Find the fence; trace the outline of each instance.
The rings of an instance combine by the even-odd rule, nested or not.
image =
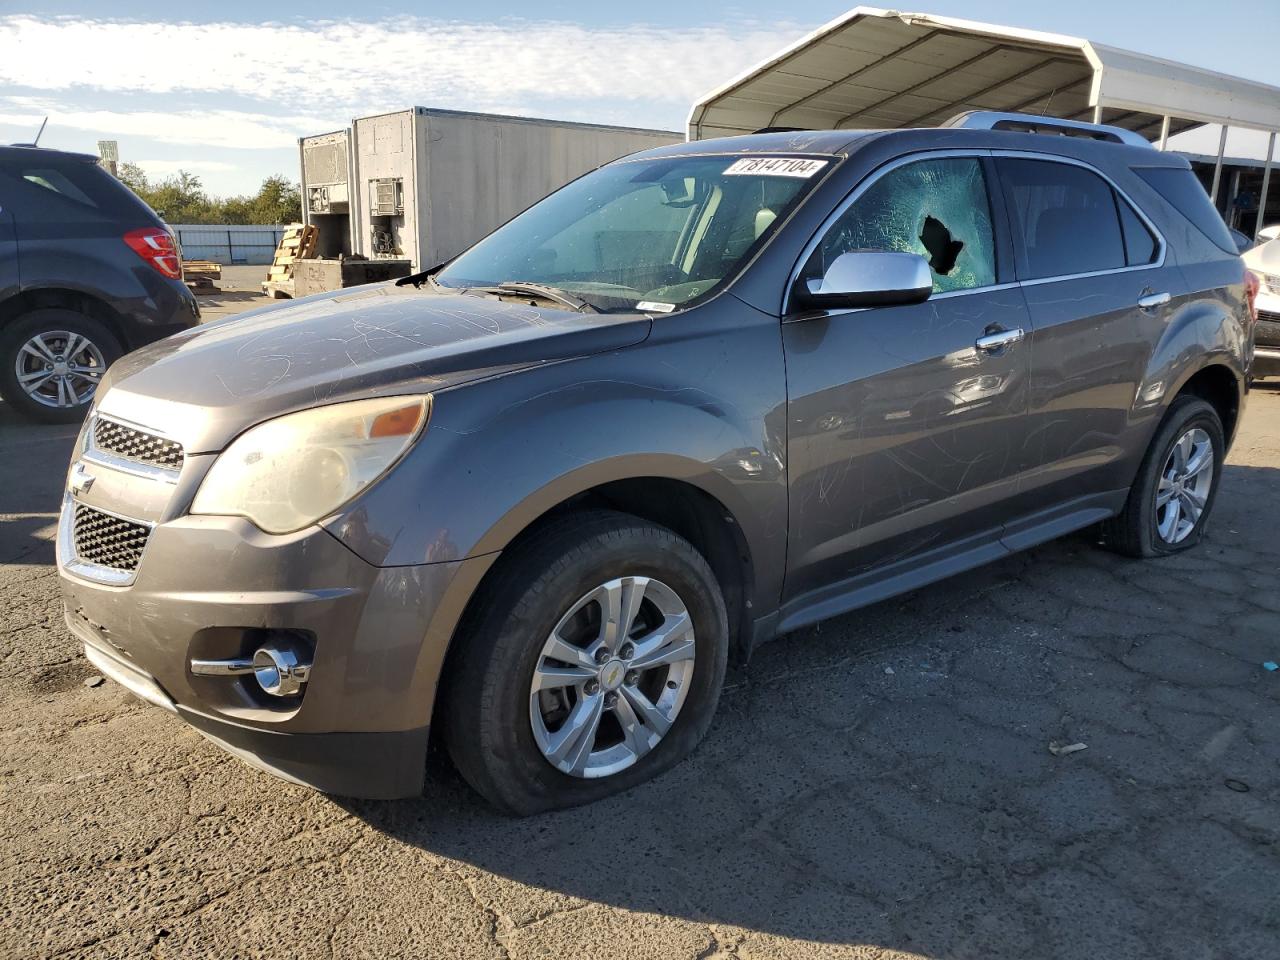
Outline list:
[[[226,265],[235,264],[263,265],[272,263],[273,255],[285,231],[286,226],[256,225],[205,225],[169,224],[177,235],[185,260],[212,260]]]

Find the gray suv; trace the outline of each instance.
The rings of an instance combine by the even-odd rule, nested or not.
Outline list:
[[[727,661],[774,637],[1094,524],[1114,549],[1138,558],[1176,554],[1201,540],[1246,392],[1252,320],[1243,264],[1185,161],[1105,128],[1030,133],[1008,118],[969,115],[952,128],[762,134],[659,148],[603,166],[537,204],[446,265],[400,282],[322,295],[199,327],[123,357],[107,372],[73,456],[58,539],[67,621],[96,667],[252,764],[327,792],[375,798],[419,794],[432,732],[478,792],[518,815],[591,801],[646,780],[687,756],[712,723]]]

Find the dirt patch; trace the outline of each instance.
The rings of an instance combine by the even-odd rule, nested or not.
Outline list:
[[[79,659],[42,669],[32,675],[27,683],[34,692],[43,694],[64,692],[81,686],[88,677],[95,675],[95,671],[87,661]]]

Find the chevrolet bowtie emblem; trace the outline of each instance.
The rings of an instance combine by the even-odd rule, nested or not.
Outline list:
[[[69,491],[74,494],[86,493],[94,483],[95,477],[87,472],[83,464],[78,462],[74,467],[69,477],[68,486]]]

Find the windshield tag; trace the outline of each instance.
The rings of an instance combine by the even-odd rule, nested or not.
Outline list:
[[[809,178],[824,168],[827,160],[795,158],[761,157],[759,158],[740,158],[724,171],[724,175],[761,175]]]
[[[672,303],[657,302],[651,301],[639,301],[636,306],[638,310],[648,312],[670,313],[675,310],[676,305]]]

